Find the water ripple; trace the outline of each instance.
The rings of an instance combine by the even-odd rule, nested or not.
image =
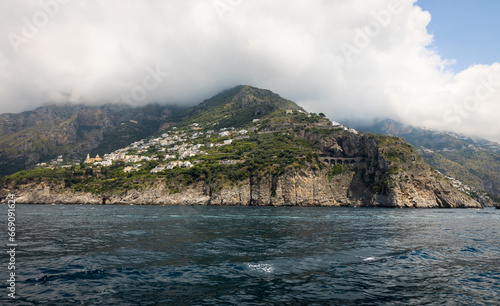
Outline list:
[[[349,208],[205,207],[105,206],[59,206],[19,205],[18,240],[17,292],[19,305],[138,305],[406,305],[410,304],[481,305],[500,305],[500,227],[498,210],[401,210]],[[0,304],[7,304],[6,296],[1,296]],[[7,211],[3,208],[1,218],[5,218]]]

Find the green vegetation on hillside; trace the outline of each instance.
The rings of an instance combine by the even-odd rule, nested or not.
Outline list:
[[[237,186],[244,183],[257,184],[262,181],[270,185],[271,195],[276,195],[279,177],[287,173],[315,173],[328,179],[334,184],[337,176],[358,175],[365,190],[371,190],[375,193],[388,194],[400,179],[409,180],[407,173],[420,158],[413,148],[400,138],[377,135],[360,135],[357,131],[338,125],[334,126],[323,114],[308,113],[293,103],[269,91],[246,86],[239,86],[216,96],[173,117],[167,117],[168,121],[149,120],[145,115],[133,120],[124,121],[116,128],[103,134],[103,141],[98,148],[109,148],[97,157],[93,153],[85,163],[59,163],[44,165],[39,169],[19,172],[0,180],[4,188],[19,188],[29,186],[50,186],[61,191],[87,192],[102,196],[159,187],[163,188],[172,194],[183,192],[192,187],[203,187],[204,192],[211,193],[230,186]],[[79,128],[79,136],[88,140],[94,139],[99,132],[94,127],[96,115],[88,112],[77,119],[84,123]],[[142,135],[139,127],[145,127],[149,137],[127,142],[126,140]],[[150,113],[162,110],[152,107]]]
[[[113,153],[112,158],[120,157],[109,165],[89,164],[74,165],[70,168],[53,170],[45,168],[19,172],[3,179],[1,183],[14,187],[28,183],[35,183],[44,180],[59,182],[67,189],[98,194],[121,193],[131,189],[142,189],[152,184],[164,184],[171,193],[179,192],[193,184],[204,184],[214,190],[253,177],[258,179],[265,176],[276,177],[283,174],[288,169],[309,169],[319,170],[324,167],[317,154],[318,148],[295,132],[298,127],[311,131],[316,130],[323,133],[324,129],[310,128],[306,126],[323,125],[331,126],[330,122],[322,116],[307,113],[295,104],[269,91],[246,86],[239,86],[218,95],[172,118],[167,128],[158,132],[154,136],[135,143],[125,143],[128,133],[137,133],[137,127],[145,127],[149,124],[145,118],[140,122],[123,122],[117,129],[105,134],[103,143],[99,148],[112,147],[121,144],[121,149]],[[92,137],[93,128],[89,126],[87,130],[83,129],[81,137]],[[346,167],[336,167],[331,174],[335,175],[347,171]],[[157,127],[157,121],[150,124],[153,129]]]
[[[315,148],[304,140],[293,136],[279,133],[258,134],[254,133],[247,139],[237,140],[219,150],[212,150],[209,154],[196,157],[186,158],[187,161],[199,160],[201,162],[190,168],[178,168],[153,174],[149,171],[158,165],[158,161],[150,161],[138,171],[129,173],[123,171],[126,166],[123,162],[113,163],[112,167],[97,167],[84,164],[65,169],[49,169],[45,168],[18,172],[3,179],[2,184],[11,185],[14,189],[19,185],[35,182],[39,182],[44,179],[63,181],[66,188],[70,188],[76,191],[90,192],[96,194],[123,192],[132,189],[141,189],[146,187],[148,181],[162,181],[172,190],[181,190],[187,186],[201,182],[219,188],[223,185],[243,180],[253,176],[260,177],[266,175],[276,176],[284,173],[287,168],[298,168],[311,166],[318,169],[322,167],[314,152]],[[235,164],[219,164],[225,160],[234,160]]]

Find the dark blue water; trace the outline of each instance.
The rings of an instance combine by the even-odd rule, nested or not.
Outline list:
[[[494,305],[500,303],[500,210],[435,210],[335,208],[211,207],[100,206],[51,206],[17,205],[17,230],[18,236],[16,300],[13,304],[70,305],[386,305],[441,305]],[[12,304],[7,295],[7,283],[3,281],[0,305]],[[2,248],[2,280],[6,279],[7,247]],[[5,229],[7,206],[1,205],[1,225]]]

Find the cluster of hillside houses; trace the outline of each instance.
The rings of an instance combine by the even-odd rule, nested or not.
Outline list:
[[[143,163],[150,161],[160,161],[159,165],[150,171],[155,173],[176,168],[190,168],[200,160],[193,162],[186,160],[196,156],[208,154],[204,151],[208,148],[215,148],[233,144],[233,140],[248,138],[249,131],[232,127],[215,130],[201,131],[202,129],[198,123],[192,123],[186,131],[178,131],[176,127],[172,127],[172,132],[163,134],[159,137],[147,140],[142,140],[135,142],[124,148],[119,149],[109,154],[104,154],[101,158],[98,154],[92,158],[88,153],[84,163],[87,164],[107,167],[111,166],[113,162],[122,161],[128,165],[122,171],[129,172],[138,171],[142,167]],[[52,161],[49,165],[45,163],[41,163],[36,166],[48,166],[52,168],[55,166],[68,167],[72,165],[63,165],[63,156],[58,156],[57,160]],[[357,134],[356,130],[347,128],[338,123],[333,121],[332,126]],[[209,139],[214,137],[225,138],[217,143],[210,142]],[[222,160],[219,164],[233,164],[240,161]],[[293,114],[294,110],[286,110],[286,114]],[[260,119],[254,119],[252,123],[258,123]],[[214,127],[219,124],[216,122],[211,125]],[[306,113],[300,110],[295,110],[297,112]],[[79,163],[76,160],[73,164]],[[312,115],[308,113],[308,118]],[[202,139],[207,139],[207,141],[202,141]]]
[[[199,131],[199,125],[195,123],[190,126],[192,132],[180,132],[175,129],[173,133],[164,133],[159,137],[151,139],[147,141],[143,140],[135,142],[126,147],[105,155],[101,157],[97,155],[92,159],[89,154],[83,163],[108,167],[111,166],[113,162],[122,161],[129,165],[122,170],[125,172],[131,172],[139,170],[142,165],[141,162],[154,161],[152,160],[160,161],[160,164],[150,171],[156,173],[176,168],[190,168],[199,161],[190,162],[184,159],[207,154],[202,148],[213,148],[220,147],[231,144],[234,139],[248,138],[248,131],[244,129],[226,128],[222,128],[218,131],[212,130],[205,132]],[[204,142],[197,141],[197,144],[189,143],[190,140],[200,139],[204,138],[209,139],[213,137],[232,137],[232,139],[225,139],[218,143],[213,143],[208,141]],[[234,163],[231,161],[224,161],[224,165]],[[145,153],[151,153],[151,148],[156,154],[150,154],[146,155]],[[161,161],[158,154],[162,153]]]

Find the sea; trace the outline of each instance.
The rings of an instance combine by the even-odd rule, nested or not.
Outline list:
[[[7,205],[0,205],[3,239],[6,243],[2,245],[0,305],[500,305],[500,210],[420,209],[265,207],[36,205],[17,205],[15,212],[15,299],[10,297],[8,264],[11,255],[7,246]]]

